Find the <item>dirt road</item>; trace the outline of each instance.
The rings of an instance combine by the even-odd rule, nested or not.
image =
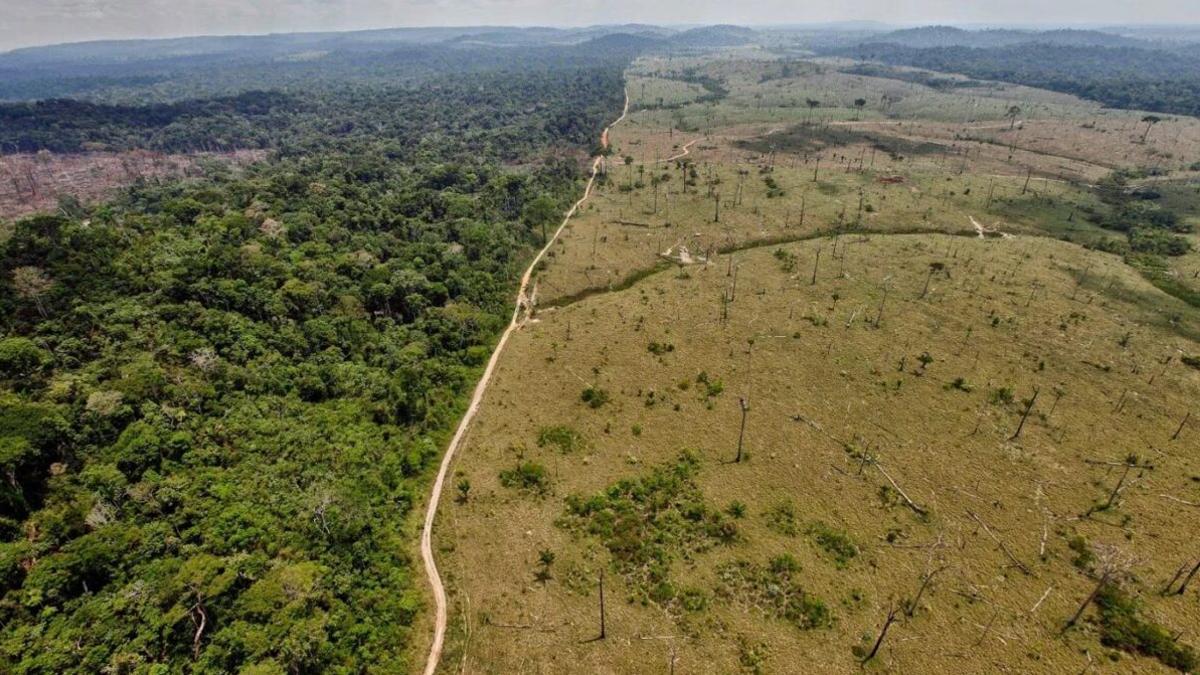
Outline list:
[[[658,163],[668,163],[680,159],[689,155],[690,153],[690,147],[701,139],[695,139],[682,146],[681,152],[665,159],[659,160]]]
[[[498,342],[474,391],[468,408],[461,420],[444,455],[430,495],[421,538],[420,551],[436,606],[434,635],[424,671],[425,675],[433,675],[439,664],[444,644],[447,619],[447,601],[444,587],[432,551],[432,531],[445,481],[455,453],[461,445],[468,429],[479,408],[482,398],[493,376],[496,364],[509,338],[524,322],[527,312],[527,291],[534,269],[558,238],[572,217],[591,194],[603,156],[593,158],[590,175],[583,195],[568,211],[559,227],[530,263],[522,276],[511,320]],[[609,144],[609,130],[626,118],[629,105],[629,97],[626,89],[624,108],[620,117],[602,131],[601,146],[607,148]]]

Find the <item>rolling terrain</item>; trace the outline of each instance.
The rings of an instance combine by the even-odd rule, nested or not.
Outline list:
[[[1142,113],[1107,110],[1084,100],[1029,88],[975,84],[951,89],[844,71],[840,64],[728,56],[639,60],[626,72],[634,112],[618,129],[600,189],[556,241],[535,276],[537,312],[511,339],[454,465],[433,537],[452,605],[445,672],[856,672],[860,667],[899,672],[1159,672],[1194,669],[1200,610],[1194,583],[1175,593],[1198,556],[1192,525],[1200,500],[1195,456],[1200,310],[1193,300],[1196,237],[1179,225],[1180,255],[1149,252],[1141,238],[1111,221],[1131,205],[1111,191],[1194,195],[1199,123],[1175,117],[1169,135],[1143,137]],[[1196,209],[1162,195],[1147,201],[1194,226]]]

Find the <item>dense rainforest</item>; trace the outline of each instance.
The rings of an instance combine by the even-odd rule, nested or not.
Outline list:
[[[960,73],[971,78],[1009,82],[1073,94],[1111,107],[1190,115],[1200,115],[1200,58],[1184,53],[1139,48],[1035,43],[990,47],[949,46],[921,48],[877,41],[832,52],[859,59],[950,73]]]
[[[124,102],[49,101],[10,104],[0,111],[1,146],[26,150],[269,148],[269,159],[242,170],[214,170],[201,179],[136,185],[109,203],[88,207],[67,203],[56,213],[17,221],[0,243],[0,661],[10,673],[226,673],[402,672],[410,666],[410,627],[423,600],[412,508],[506,317],[519,269],[580,188],[581,160],[622,104],[621,59],[565,47],[518,67],[480,51],[455,54],[465,64],[410,77],[318,78],[309,91],[259,88],[204,98],[144,104],[141,92]]]

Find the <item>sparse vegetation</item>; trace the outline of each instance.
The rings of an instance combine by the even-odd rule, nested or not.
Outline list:
[[[816,544],[833,557],[835,564],[839,567],[844,567],[858,555],[858,548],[850,537],[844,531],[835,529],[824,523],[818,521],[809,525],[806,531]]]
[[[762,611],[773,618],[785,621],[802,631],[831,626],[833,622],[832,613],[823,601],[805,591],[799,584],[800,566],[792,556],[784,554],[773,559],[765,566],[745,561],[735,561],[719,565],[716,572],[719,583],[717,595],[731,602]]]
[[[1200,659],[1193,648],[1178,641],[1177,637],[1163,627],[1145,619],[1140,615],[1138,602],[1116,584],[1105,584],[1095,598],[1101,642],[1107,646],[1157,659],[1165,665],[1185,673],[1192,672],[1200,666]]]
[[[545,494],[549,488],[549,479],[545,466],[533,461],[519,461],[514,467],[500,472],[499,476],[500,482],[503,486],[540,495]]]
[[[738,529],[731,520],[706,502],[695,481],[700,468],[699,460],[692,454],[684,453],[673,463],[655,468],[643,477],[616,482],[602,493],[589,497],[570,495],[566,501],[566,511],[559,524],[570,531],[598,539],[612,557],[614,566],[639,592],[643,599],[667,606],[681,600],[671,577],[672,561],[690,558],[716,546],[732,544],[738,537]]]
[[[564,454],[568,454],[583,449],[586,445],[583,435],[572,427],[561,425],[541,427],[538,432],[537,443],[538,447],[551,447]]]
[[[789,672],[808,662],[942,671],[1007,666],[1078,673],[1099,658],[1122,658],[1121,667],[1152,666],[1101,642],[1097,605],[1087,605],[1088,628],[1061,638],[1064,622],[1104,574],[1091,546],[1129,535],[1141,558],[1122,582],[1145,603],[1142,619],[1178,629],[1189,624],[1188,606],[1156,591],[1185,563],[1194,527],[1166,515],[1197,500],[1183,456],[1195,433],[1196,372],[1176,353],[1199,354],[1200,312],[1154,286],[1135,262],[1151,255],[1162,279],[1188,288],[1200,254],[1166,255],[1133,252],[1129,233],[1093,220],[1113,208],[1093,187],[1118,164],[1170,170],[1127,179],[1141,228],[1185,238],[1152,205],[1195,227],[1191,195],[1174,192],[1188,156],[1166,157],[1167,124],[1185,147],[1200,149],[1200,127],[1177,119],[1157,124],[1143,145],[1144,113],[1129,114],[1054,94],[936,74],[959,84],[931,88],[899,78],[867,79],[808,62],[780,80],[781,62],[734,57],[645,58],[632,70],[636,102],[677,95],[675,108],[642,109],[616,131],[617,155],[635,160],[610,166],[611,181],[635,186],[626,193],[606,184],[566,231],[538,289],[554,307],[515,336],[508,374],[498,379],[486,425],[516,443],[548,420],[568,419],[589,437],[587,452],[556,457],[555,492],[600,499],[597,511],[551,519],[495,499],[495,512],[520,522],[475,515],[455,527],[471,603],[534,611],[520,582],[495,582],[471,565],[527,569],[539,543],[497,554],[503,543],[572,538],[555,550],[591,575],[568,590],[566,563],[544,592],[561,624],[588,628],[550,635],[477,626],[466,648],[471,659],[499,657],[506,665],[563,657],[595,658],[575,641],[593,638],[598,570],[613,571],[605,590],[645,635],[690,636],[672,644],[682,659],[725,671]],[[738,530],[729,546],[702,534],[703,554],[678,548],[675,502],[642,485],[648,475],[673,463],[674,447],[696,447],[705,467],[689,480],[702,495],[701,522],[715,511]],[[710,107],[686,102],[698,93],[661,77],[689,66],[718,79],[730,93]],[[1156,447],[1153,473],[1132,468],[1111,509],[1080,517],[1089,504],[1108,500],[1125,470],[1117,449],[1146,447]],[[654,641],[608,641],[602,666],[630,669],[654,656]],[[854,129],[847,141],[809,150],[768,147],[797,126],[800,140]],[[576,395],[586,378],[603,383],[615,403],[585,416]],[[941,147],[893,156],[862,136],[867,133]],[[489,442],[476,441],[467,461],[499,471],[508,460]],[[587,532],[624,508],[649,524]],[[622,541],[617,529],[663,547],[664,555]],[[665,563],[624,564],[625,551]],[[558,514],[555,497],[536,503]],[[644,568],[664,570],[648,583]],[[761,152],[737,141],[762,141]]]

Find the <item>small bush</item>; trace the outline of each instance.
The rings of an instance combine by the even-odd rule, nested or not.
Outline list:
[[[973,389],[966,381],[964,377],[956,377],[953,381],[945,385],[945,389],[950,390],[956,390],[968,393],[970,393]]]
[[[797,256],[794,254],[782,248],[779,248],[774,251],[774,256],[779,263],[781,271],[789,273],[795,271],[797,264]]]
[[[818,521],[810,525],[807,531],[821,548],[833,556],[837,567],[844,568],[858,553],[857,547],[846,533],[831,527],[824,523]]]
[[[546,469],[543,465],[532,461],[525,461],[517,464],[513,469],[501,471],[499,475],[501,484],[506,487],[539,494],[545,494],[549,487],[549,480]]]
[[[705,396],[709,398],[717,396],[723,392],[724,388],[721,380],[710,378],[706,371],[703,371],[696,376],[696,382],[705,386]]]
[[[582,391],[581,398],[589,407],[596,409],[602,406],[610,400],[609,395],[607,391],[599,387],[589,386]]]
[[[648,344],[648,351],[657,356],[658,356],[675,351],[675,345],[668,343],[662,343],[655,341],[653,341]]]
[[[539,431],[537,442],[538,447],[552,446],[558,449],[561,453],[566,454],[582,448],[586,445],[582,434],[569,426],[559,425],[558,426],[542,427]]]
[[[795,536],[799,531],[797,524],[797,518],[794,506],[789,502],[783,502],[773,507],[766,512],[765,516],[767,523],[767,527],[773,531],[788,536]]]
[[[1075,553],[1071,562],[1077,568],[1083,571],[1089,571],[1094,563],[1096,558],[1095,554],[1085,538],[1077,534],[1068,541],[1068,548]]]
[[[1002,387],[993,390],[989,396],[989,400],[992,404],[999,405],[1005,405],[1013,403],[1014,399],[1014,390],[1010,387]]]

